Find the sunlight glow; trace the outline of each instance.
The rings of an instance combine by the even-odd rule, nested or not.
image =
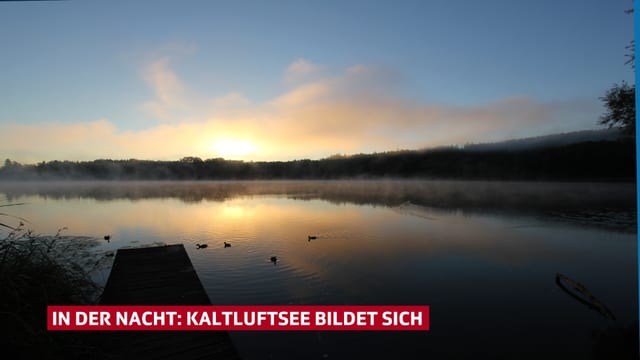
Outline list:
[[[244,156],[254,154],[256,150],[256,145],[248,141],[240,140],[224,139],[215,142],[211,145],[216,154],[223,157],[232,156]]]
[[[222,215],[225,217],[237,218],[241,217],[245,215],[245,211],[244,207],[236,206],[225,206],[222,210]]]

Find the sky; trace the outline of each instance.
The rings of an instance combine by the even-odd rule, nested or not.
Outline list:
[[[0,2],[0,155],[22,163],[56,160],[130,159],[175,160],[189,156],[257,161],[267,160],[316,159],[338,154],[366,153],[494,141],[572,131],[601,128],[596,122],[604,110],[600,98],[614,83],[634,82],[634,72],[625,62],[625,48],[633,38],[633,16],[623,13],[634,5],[631,0],[450,1],[446,0],[294,1],[72,1]]]

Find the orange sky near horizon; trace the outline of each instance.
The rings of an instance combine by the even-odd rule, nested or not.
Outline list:
[[[288,90],[273,99],[256,103],[235,92],[213,99],[208,99],[195,93],[174,71],[168,58],[163,58],[148,65],[143,69],[144,79],[155,95],[154,99],[141,104],[139,110],[158,119],[157,125],[137,130],[122,130],[107,118],[84,122],[50,122],[43,124],[5,123],[0,134],[0,150],[15,161],[26,163],[54,160],[128,159],[175,160],[189,156],[257,161],[268,160],[318,159],[338,154],[368,153],[493,141],[589,128],[583,121],[559,121],[567,112],[597,119],[597,112],[588,101],[573,101],[557,103],[543,103],[524,96],[507,98],[479,106],[456,106],[425,104],[404,98],[389,86],[388,71],[377,66],[355,65],[334,76],[320,76],[321,66],[299,58],[286,68],[283,77]]]

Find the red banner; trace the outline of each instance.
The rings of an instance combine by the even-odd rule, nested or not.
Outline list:
[[[80,330],[84,331],[125,330],[241,330],[349,330],[422,331],[429,330],[429,306],[304,306],[288,305],[286,306],[48,306],[47,329],[57,331]]]

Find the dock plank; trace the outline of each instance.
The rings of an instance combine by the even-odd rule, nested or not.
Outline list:
[[[210,305],[211,302],[200,281],[182,244],[168,246],[133,249],[121,249],[117,251],[112,269],[99,305]],[[102,349],[112,358],[127,359],[216,359],[221,360],[240,359],[227,331],[134,331],[110,332],[98,334]]]

